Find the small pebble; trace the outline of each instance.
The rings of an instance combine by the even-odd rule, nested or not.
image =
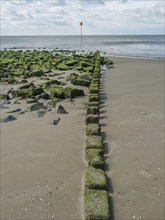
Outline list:
[[[137,216],[133,216],[133,219],[137,218],[135,217]]]

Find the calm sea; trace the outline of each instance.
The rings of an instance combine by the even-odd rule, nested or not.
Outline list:
[[[81,40],[80,36],[1,36],[1,50],[5,49],[49,49],[49,50],[57,48],[60,49],[79,50],[83,50],[89,52],[98,50],[105,55],[116,56],[139,57],[148,58],[165,59],[165,35],[127,35],[121,36],[123,35],[114,36],[108,35],[104,36],[99,35],[95,36],[82,36],[82,46],[81,44]]]

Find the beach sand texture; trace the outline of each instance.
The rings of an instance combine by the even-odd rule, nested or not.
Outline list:
[[[109,181],[110,192],[112,193],[115,219],[120,220],[140,219],[149,220],[164,220],[164,214],[164,61],[152,60],[146,60],[131,58],[121,58],[113,57],[114,64],[114,68],[107,70],[102,79],[101,98],[102,96],[101,117],[102,132],[105,138],[106,162],[106,167],[108,175],[111,181]]]
[[[85,105],[87,97],[75,99],[73,103],[67,100],[57,104],[57,106],[54,110],[47,113],[44,117],[40,118],[36,117],[36,112],[29,112],[18,116],[16,121],[1,124],[1,219],[48,219],[83,219],[83,175],[85,167],[84,145],[85,141],[85,119],[86,109]],[[57,114],[57,108],[61,103],[68,112],[68,114],[62,115]],[[53,120],[59,117],[61,119],[57,125],[53,125]],[[6,109],[2,111],[2,116],[5,115],[4,111],[10,111]]]
[[[100,91],[101,96],[100,115],[101,130],[104,137],[107,174],[111,181],[109,181],[110,192],[113,198],[114,220],[128,220],[133,219],[156,220],[164,220],[164,63],[163,61],[122,58],[113,57],[114,67],[106,71],[102,78],[102,83]],[[69,113],[65,115],[58,115],[57,112],[58,103],[56,108],[41,118],[36,117],[36,112],[31,112],[20,115],[16,121],[5,123],[1,123],[1,219],[56,219],[77,220],[84,219],[83,214],[83,178],[86,165],[84,151],[85,153],[85,123],[87,96],[81,98],[77,98],[72,102],[66,100],[61,103]],[[1,111],[1,117],[5,116],[8,111],[20,107],[20,104]],[[53,120],[59,117],[61,118],[57,126],[52,124]],[[26,104],[22,103],[21,107],[26,108]]]

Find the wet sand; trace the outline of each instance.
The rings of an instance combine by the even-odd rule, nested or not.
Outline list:
[[[114,62],[114,68],[107,70],[103,77],[103,82],[101,86],[101,95],[102,99],[101,112],[101,117],[102,131],[105,138],[106,161],[107,165],[106,167],[108,176],[111,180],[109,191],[113,199],[114,219],[119,220],[141,219],[148,220],[164,220],[164,162],[164,61],[156,60],[147,60],[131,58],[123,58],[111,57]]]
[[[36,117],[36,111],[26,113],[22,115],[16,115],[17,120],[5,123],[1,123],[1,219],[45,219],[83,219],[83,192],[84,184],[83,180],[85,165],[84,147],[85,141],[85,121],[86,107],[85,107],[87,96],[75,99],[73,102],[65,99],[62,103],[58,103],[56,108],[49,112],[47,112],[45,116],[40,118]],[[69,114],[57,114],[58,104],[62,104]],[[8,111],[20,107],[20,105],[9,105],[11,108],[1,110],[1,117]],[[59,118],[61,119],[57,125],[53,125],[53,120]],[[24,107],[22,103],[21,108]]]

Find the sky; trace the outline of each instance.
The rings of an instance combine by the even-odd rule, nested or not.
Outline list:
[[[84,35],[121,35],[144,34],[165,34],[165,0],[0,0],[1,4],[0,10],[1,14],[1,35],[80,35],[80,22],[83,22],[82,31]]]

